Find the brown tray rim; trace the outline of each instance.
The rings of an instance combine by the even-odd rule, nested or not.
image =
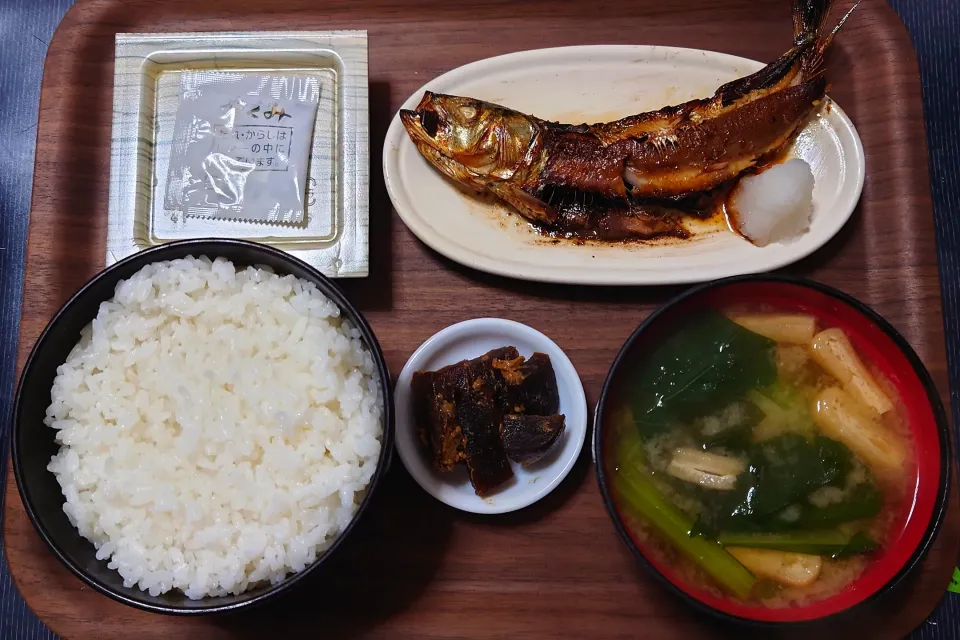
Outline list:
[[[97,0],[80,0],[68,10],[63,20],[57,28],[51,41],[44,64],[43,85],[47,84],[48,74],[52,72],[49,64],[51,56],[54,52],[60,53],[58,49],[67,34],[80,25],[84,24],[84,20],[80,17],[89,5],[95,5]],[[901,37],[905,39],[912,57],[907,61],[909,69],[919,78],[916,54],[902,20],[897,16],[897,29],[902,30]],[[8,517],[4,519],[4,536],[8,535],[12,499],[12,491],[9,485],[13,481],[12,470],[8,472],[8,485],[6,489],[7,500],[4,512]],[[28,350],[29,335],[25,337],[22,323],[18,351],[18,379],[22,363]],[[926,150],[926,138],[916,141],[922,163],[913,169],[927,174],[928,160]],[[932,210],[932,206],[929,200],[929,179],[924,180],[926,189],[914,195],[920,198],[920,208]],[[41,198],[38,194],[38,190],[34,187],[31,202],[31,213],[36,209]],[[33,235],[33,219],[31,219],[31,238],[28,244],[27,260],[28,270],[30,269],[30,255],[29,246],[35,242]],[[913,106],[923,113],[923,105],[919,94],[911,98],[916,102]],[[11,568],[11,573],[19,589],[23,594],[23,588],[17,575]],[[42,91],[40,109],[42,116],[44,109],[44,105],[50,98],[44,99]],[[890,7],[883,2],[886,11],[896,16]],[[921,117],[921,127],[925,129],[925,123]],[[38,139],[42,131],[42,127],[38,127]],[[943,330],[941,321],[939,330],[942,334]],[[956,508],[956,503],[951,501],[950,505]],[[40,159],[35,161],[39,169]],[[937,314],[942,320],[942,312]],[[19,494],[14,498],[19,500]]]

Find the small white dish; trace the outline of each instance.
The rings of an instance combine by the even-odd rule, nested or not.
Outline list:
[[[411,356],[400,373],[395,390],[396,424],[396,446],[401,459],[407,470],[426,491],[445,504],[464,511],[483,514],[505,513],[523,508],[546,496],[566,477],[580,454],[586,434],[587,420],[587,405],[582,383],[571,361],[551,339],[531,327],[509,320],[493,318],[482,318],[465,321],[448,327],[429,338]],[[412,375],[419,370],[433,370],[482,355],[490,350],[513,345],[526,358],[539,351],[549,356],[556,374],[560,400],[560,411],[565,417],[566,428],[561,438],[542,461],[527,467],[511,462],[515,476],[490,496],[483,498],[476,496],[463,463],[449,473],[437,473],[430,465],[419,441],[413,414],[411,387]]]
[[[865,158],[861,141],[851,120],[837,104],[831,102],[800,131],[788,155],[808,161],[815,176],[811,229],[795,240],[758,247],[726,229],[702,233],[684,242],[585,244],[547,242],[508,206],[471,196],[437,171],[419,154],[396,114],[386,134],[383,151],[383,175],[391,201],[404,223],[419,239],[439,253],[468,267],[507,277],[538,281],[600,285],[654,285],[702,282],[729,276],[774,270],[806,257],[834,237],[854,212],[864,184]],[[548,120],[571,123],[608,121],[711,95],[720,85],[763,68],[761,62],[709,51],[647,45],[588,45],[517,52],[473,62],[431,80],[407,99],[401,108],[414,109],[426,90],[486,100]]]

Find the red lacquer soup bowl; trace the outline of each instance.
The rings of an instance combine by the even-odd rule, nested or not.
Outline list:
[[[618,532],[640,563],[651,571],[665,586],[698,609],[728,621],[768,626],[818,621],[850,611],[890,591],[921,562],[935,538],[945,514],[951,474],[947,416],[930,375],[907,341],[886,321],[868,307],[840,291],[809,280],[775,276],[743,276],[716,281],[688,290],[652,314],[635,330],[616,357],[604,384],[596,410],[593,448],[594,462],[605,504]],[[902,499],[887,508],[894,514],[886,543],[870,554],[867,566],[859,576],[836,593],[807,604],[775,608],[754,602],[740,601],[691,578],[659,550],[670,544],[658,539],[657,533],[641,534],[624,512],[610,483],[615,470],[610,450],[615,436],[614,416],[630,370],[676,329],[685,318],[707,308],[733,307],[759,307],[773,311],[810,313],[818,318],[821,327],[839,327],[846,333],[861,359],[895,389],[901,403],[901,414],[911,435],[916,461],[915,472],[908,474]]]

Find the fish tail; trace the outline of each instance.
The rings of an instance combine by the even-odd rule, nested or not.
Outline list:
[[[793,18],[795,41],[798,46],[811,41],[818,41],[825,20],[833,4],[833,0],[793,0]]]
[[[825,33],[824,26],[835,0],[793,0],[793,18],[796,46],[803,49],[802,62],[803,76],[809,79],[823,74],[824,53],[829,46],[836,34],[859,4],[860,0],[856,2],[830,31]]]
[[[837,32],[841,29],[845,22],[859,5],[862,0],[857,0],[854,4],[844,15],[826,37],[820,38],[818,47],[821,52],[827,48],[832,41]]]

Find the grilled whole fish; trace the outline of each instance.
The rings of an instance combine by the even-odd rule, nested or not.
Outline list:
[[[572,125],[550,122],[491,103],[470,98],[426,92],[415,110],[400,110],[401,121],[421,154],[438,170],[463,186],[491,193],[515,208],[520,214],[549,232],[584,238],[616,239],[687,235],[680,223],[682,215],[707,215],[715,209],[716,195],[725,193],[734,180],[783,148],[825,96],[823,53],[850,12],[825,36],[822,26],[834,0],[793,0],[794,46],[774,62],[755,73],[721,86],[713,96],[608,123]]]

